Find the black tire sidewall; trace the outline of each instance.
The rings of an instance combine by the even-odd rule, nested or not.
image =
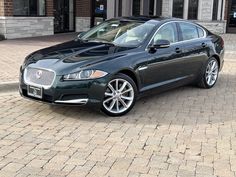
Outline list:
[[[128,76],[124,74],[119,73],[119,74],[114,75],[109,81],[107,84],[108,86],[108,84],[111,80],[118,79],[123,79],[130,83],[132,85],[134,92],[134,99],[130,107],[125,111],[121,113],[114,113],[110,112],[107,110],[106,109],[103,105],[103,103],[104,99],[102,100],[101,111],[107,115],[109,116],[116,117],[122,116],[126,114],[131,111],[131,110],[134,106],[137,99],[137,93],[138,95],[137,87],[134,81]],[[104,98],[105,98],[105,92],[104,94]]]

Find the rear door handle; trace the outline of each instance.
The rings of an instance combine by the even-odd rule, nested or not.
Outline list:
[[[202,47],[204,48],[208,46],[207,45],[206,43],[202,43]]]
[[[179,48],[176,48],[175,51],[177,53],[181,53],[183,51]]]

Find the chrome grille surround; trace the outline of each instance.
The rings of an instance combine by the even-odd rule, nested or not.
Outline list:
[[[27,85],[35,86],[37,87],[41,87],[45,89],[48,89],[53,85],[56,75],[55,71],[47,69],[42,68],[26,67],[24,71],[24,83]]]

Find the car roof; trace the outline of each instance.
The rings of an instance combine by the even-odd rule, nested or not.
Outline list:
[[[137,21],[141,21],[146,22],[152,20],[159,21],[157,22],[164,21],[172,21],[179,20],[184,21],[183,19],[170,17],[154,16],[127,16],[127,17],[125,16],[123,17],[114,18],[113,21],[114,19],[119,20],[124,20]]]
[[[140,21],[144,21],[145,22],[151,20],[162,21],[163,20],[170,19],[168,17],[154,16],[132,16],[126,17],[127,16],[123,17],[119,17],[118,19],[123,20],[121,19],[125,20],[129,20]]]
[[[151,21],[157,24],[157,23],[162,22],[178,21],[186,21],[186,20],[178,18],[169,17],[155,16],[127,16],[127,17],[126,16],[122,17],[114,18],[107,21],[117,20],[122,21],[131,21],[146,22]]]

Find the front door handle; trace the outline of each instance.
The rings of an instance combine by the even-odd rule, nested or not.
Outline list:
[[[183,51],[179,48],[176,48],[175,51],[177,53],[181,53]]]
[[[205,48],[207,47],[207,44],[206,43],[202,43],[202,47]]]

